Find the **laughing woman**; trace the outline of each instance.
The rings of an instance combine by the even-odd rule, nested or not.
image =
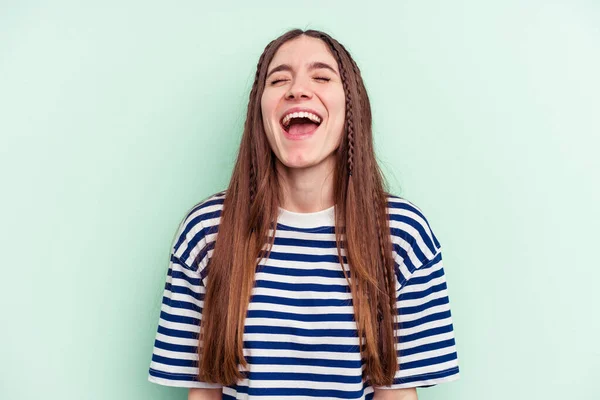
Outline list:
[[[236,164],[228,188],[195,205],[183,218],[173,243],[161,311],[148,380],[159,384],[189,388],[189,399],[292,399],[315,398],[342,399],[417,399],[416,388],[456,380],[459,374],[451,314],[439,243],[422,212],[411,202],[386,192],[373,149],[371,107],[359,68],[343,45],[324,32],[292,30],[268,44],[259,60]]]

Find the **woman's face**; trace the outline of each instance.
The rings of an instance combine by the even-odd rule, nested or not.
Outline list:
[[[288,168],[308,168],[327,162],[334,162],[334,152],[340,143],[345,121],[345,96],[336,60],[329,51],[327,45],[319,39],[306,36],[301,36],[283,44],[278,50],[268,67],[265,87],[261,100],[261,106],[264,128],[270,145],[278,160]]]

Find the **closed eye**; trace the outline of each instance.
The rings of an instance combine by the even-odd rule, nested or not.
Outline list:
[[[325,77],[316,77],[313,79],[318,80],[324,82],[328,82],[332,79]],[[274,85],[280,82],[286,81],[288,79],[276,79],[278,80],[273,80],[271,83],[271,85]]]

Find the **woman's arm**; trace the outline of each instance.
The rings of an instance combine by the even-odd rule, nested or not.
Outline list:
[[[415,388],[410,388],[406,389],[381,389],[379,390],[375,389],[373,400],[418,400],[417,392]]]
[[[190,388],[188,394],[188,400],[222,400],[222,388],[216,389],[194,388]]]

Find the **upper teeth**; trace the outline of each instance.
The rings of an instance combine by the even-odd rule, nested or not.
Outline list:
[[[319,124],[321,123],[321,118],[314,114],[309,112],[296,112],[288,114],[282,120],[283,125],[287,125],[292,118],[308,118],[315,122]]]

